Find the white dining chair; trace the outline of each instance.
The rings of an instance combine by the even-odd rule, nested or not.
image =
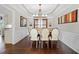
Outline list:
[[[42,49],[45,41],[46,44],[48,49],[49,45],[48,41],[49,43],[49,41],[48,37],[49,33],[48,29],[42,29],[42,34],[41,32],[42,38],[41,37],[42,45]]]
[[[32,29],[30,33],[31,40],[30,38],[31,42],[31,48],[34,41],[36,42],[36,49],[38,46],[38,42],[39,38],[38,40],[37,35],[38,34],[36,29]]]
[[[57,46],[59,38],[59,30],[55,28],[55,29],[52,30],[52,38],[50,39],[51,41],[51,46],[54,44]]]
[[[53,29],[52,34],[52,39],[50,40],[57,41],[58,41],[59,31],[58,29]]]

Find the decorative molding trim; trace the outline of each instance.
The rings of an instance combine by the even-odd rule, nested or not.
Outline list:
[[[48,15],[54,12],[60,5],[61,4],[57,4],[56,7],[50,12],[46,14]]]
[[[24,4],[22,5],[26,11],[32,15],[34,14],[28,10],[25,6]]]

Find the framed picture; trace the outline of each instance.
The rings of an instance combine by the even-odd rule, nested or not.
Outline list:
[[[59,23],[60,19],[58,16],[58,24],[60,24],[60,21]]]
[[[70,23],[77,22],[78,14],[78,10],[75,10],[69,13],[64,15],[65,16],[58,17],[58,24]]]
[[[0,20],[4,19],[2,18],[4,17],[0,16]]]
[[[58,20],[58,24],[62,24],[62,17],[59,17]]]
[[[78,11],[77,13],[78,10],[73,11],[71,12],[71,16],[72,22],[77,22],[77,15]]]
[[[65,23],[64,18],[66,17],[62,16],[62,24],[64,24]]]
[[[3,16],[0,16],[0,24],[4,23],[3,22]]]
[[[22,16],[20,16],[20,27],[26,27],[27,25],[27,18],[26,18]]]

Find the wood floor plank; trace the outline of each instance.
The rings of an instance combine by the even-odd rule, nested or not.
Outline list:
[[[58,46],[57,47],[55,46],[52,48],[36,48],[34,47],[30,48],[30,39],[29,41],[27,37],[25,38],[16,44],[14,45],[6,44],[5,47],[5,51],[0,54],[78,54],[76,52],[71,49],[63,43],[60,41],[58,41]]]

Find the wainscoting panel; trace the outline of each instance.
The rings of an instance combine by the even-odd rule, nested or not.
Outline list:
[[[70,32],[62,31],[60,31],[60,33],[59,40],[66,44],[68,46],[72,49],[78,53],[79,53],[79,34]]]

